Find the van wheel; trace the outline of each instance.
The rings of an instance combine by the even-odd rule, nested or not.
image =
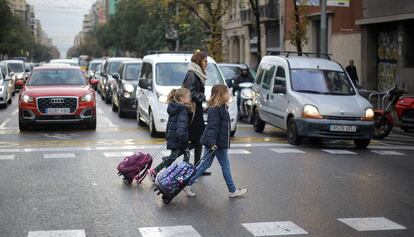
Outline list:
[[[292,145],[299,145],[302,141],[302,137],[298,135],[297,127],[296,122],[293,117],[288,120],[287,134],[288,142],[288,143]]]
[[[123,118],[127,116],[126,115],[124,111],[122,111],[120,104],[120,102],[118,102],[119,104],[118,109],[117,113],[118,111],[118,116],[119,118]]]
[[[136,106],[137,110],[136,115],[137,122],[137,126],[141,127],[145,125],[145,123],[141,120],[140,111],[139,113],[138,102]]]
[[[118,110],[118,108],[115,104],[113,100],[112,101],[112,110],[113,112],[117,112]]]
[[[159,133],[156,131],[155,124],[153,116],[152,111],[150,111],[149,116],[149,132],[151,137],[155,138],[159,136]]]
[[[355,141],[354,139],[354,143],[356,147],[356,148],[361,149],[366,149],[367,147],[370,143],[370,140],[372,139],[356,139]]]
[[[237,129],[237,127],[232,131],[230,132],[230,136],[233,137],[234,137]]]
[[[254,131],[258,133],[262,133],[265,127],[265,122],[261,120],[258,112],[256,110],[253,114],[253,125]]]

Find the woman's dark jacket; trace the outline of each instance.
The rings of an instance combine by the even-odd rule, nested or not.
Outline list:
[[[188,108],[186,105],[175,102],[172,102],[168,105],[167,112],[169,115],[166,132],[167,149],[186,149],[188,145],[188,141],[189,137],[188,132]]]
[[[230,117],[226,106],[219,107],[212,107],[208,109],[208,114],[207,125],[201,139],[201,144],[208,147],[215,145],[219,148],[226,149],[230,148]]]
[[[195,102],[196,106],[195,109],[194,116],[190,116],[190,122],[192,118],[192,121],[189,128],[189,139],[191,143],[195,145],[200,143],[200,139],[204,131],[205,126],[204,122],[203,113],[202,102],[206,100],[205,93],[204,95],[205,89],[204,85],[199,77],[193,71],[188,71],[183,82],[182,87],[189,89],[191,93],[192,102]]]

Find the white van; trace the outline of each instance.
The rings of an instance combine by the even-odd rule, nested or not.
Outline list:
[[[173,88],[180,88],[187,72],[187,68],[193,54],[160,53],[158,54],[148,55],[143,58],[143,64],[141,70],[139,85],[136,94],[137,121],[138,125],[148,124],[149,128],[149,132],[152,137],[156,137],[160,133],[166,132],[166,125],[168,120],[167,107],[167,96]],[[222,74],[214,60],[208,56],[208,66],[206,71],[208,78],[206,82],[205,91],[207,100],[210,96],[212,86],[219,84],[226,84]],[[237,115],[237,106],[236,99],[231,97],[229,107],[229,112],[231,120],[231,134],[233,137],[236,131]],[[206,122],[206,113],[205,120]]]

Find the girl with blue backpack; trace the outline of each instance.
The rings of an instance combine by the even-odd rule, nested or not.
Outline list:
[[[189,90],[185,88],[181,88],[177,89],[173,89],[168,96],[168,104],[167,112],[169,116],[167,124],[166,135],[167,145],[167,149],[171,150],[170,156],[164,157],[162,162],[158,166],[154,168],[149,170],[149,175],[152,182],[155,182],[157,174],[164,168],[169,167],[176,159],[178,157],[184,154],[184,161],[189,162],[190,154],[188,147],[189,142],[188,123],[188,117],[189,111],[191,107],[191,94]]]
[[[207,125],[201,138],[201,144],[205,146],[205,154],[215,154],[213,155],[205,155],[205,160],[202,160],[200,165],[196,170],[195,174],[191,177],[188,183],[184,190],[188,196],[193,197],[196,195],[191,189],[191,185],[195,182],[198,177],[202,175],[204,171],[208,169],[212,164],[214,157],[216,157],[221,167],[223,176],[228,188],[230,198],[238,197],[247,193],[247,189],[243,189],[237,188],[233,181],[228,156],[228,150],[230,147],[230,135],[231,123],[229,114],[227,109],[227,105],[230,97],[227,86],[223,85],[216,85],[212,88],[211,97],[208,103],[208,114]]]

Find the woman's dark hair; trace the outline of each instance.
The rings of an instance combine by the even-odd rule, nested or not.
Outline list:
[[[207,53],[203,51],[197,50],[193,55],[191,59],[191,61],[195,63],[200,66],[201,69],[202,67],[202,61],[208,57]]]

